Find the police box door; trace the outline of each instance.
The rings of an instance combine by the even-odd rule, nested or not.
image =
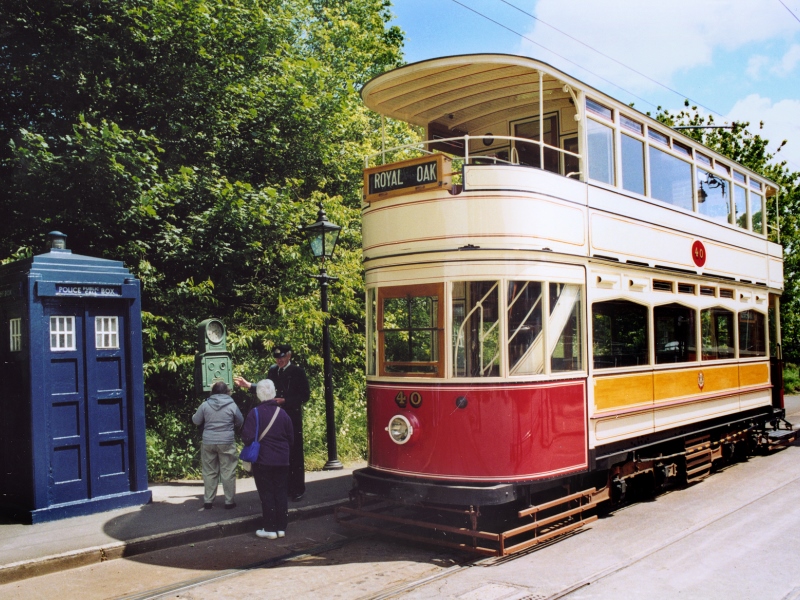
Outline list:
[[[124,300],[62,300],[46,303],[45,310],[45,327],[49,327],[49,360],[45,360],[50,448],[49,486],[54,504],[130,491],[128,392],[126,366],[126,315]]]

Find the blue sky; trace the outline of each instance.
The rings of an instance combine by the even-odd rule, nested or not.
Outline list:
[[[634,102],[637,110],[655,112],[656,105],[678,110],[687,96],[705,112],[714,114],[716,122],[751,121],[750,131],[757,132],[759,121],[765,121],[761,134],[770,140],[770,150],[774,151],[785,138],[789,142],[776,157],[787,160],[791,169],[800,172],[800,0],[674,0],[656,3],[642,0],[393,0],[394,23],[406,33],[404,52],[408,62],[449,55],[482,52],[498,52],[530,56],[546,62],[624,102]]]

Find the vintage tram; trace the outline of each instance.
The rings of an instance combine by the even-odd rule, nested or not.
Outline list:
[[[779,296],[783,287],[782,251],[767,213],[778,191],[776,184],[636,110],[537,60],[518,56],[484,54],[441,58],[404,66],[373,79],[361,91],[366,106],[383,116],[424,128],[426,141],[383,151],[368,158],[364,174],[363,249],[367,294],[367,401],[369,436],[369,466],[354,473],[353,495],[359,506],[339,510],[340,521],[370,530],[387,521],[396,525],[394,534],[412,538],[426,526],[456,540],[443,543],[499,555],[521,550],[587,523],[597,502],[623,499],[631,478],[647,476],[659,486],[677,480],[692,482],[709,475],[713,461],[790,441],[795,434],[784,420],[780,362]],[[384,510],[391,504],[431,508],[435,514],[458,513],[469,517],[465,526]],[[480,516],[499,506],[511,507],[519,520],[504,532],[483,531]],[[369,499],[381,500],[382,509],[370,509]]]

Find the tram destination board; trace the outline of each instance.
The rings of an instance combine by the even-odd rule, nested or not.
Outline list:
[[[422,157],[371,168],[364,170],[364,191],[366,203],[380,199],[443,187],[449,188],[451,183],[451,163],[450,159],[441,154]]]

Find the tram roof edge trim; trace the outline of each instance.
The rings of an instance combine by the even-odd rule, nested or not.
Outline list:
[[[678,130],[673,129],[632,107],[542,61],[529,57],[506,54],[487,53],[456,55],[429,59],[405,65],[378,75],[365,84],[360,94],[366,106],[378,114],[419,126],[427,126],[432,120],[429,115],[435,113],[442,117],[457,111],[447,109],[447,103],[463,99],[466,95],[463,90],[470,88],[469,94],[476,100],[470,107],[472,111],[491,113],[496,112],[498,103],[505,102],[512,96],[530,96],[533,103],[538,95],[538,74],[557,80],[627,113],[633,113],[655,130],[679,139],[703,152],[712,154],[766,183],[777,192],[781,189],[777,183],[700,143]],[[536,73],[536,94],[532,89],[531,76]],[[553,90],[546,93],[560,94],[562,90]]]

